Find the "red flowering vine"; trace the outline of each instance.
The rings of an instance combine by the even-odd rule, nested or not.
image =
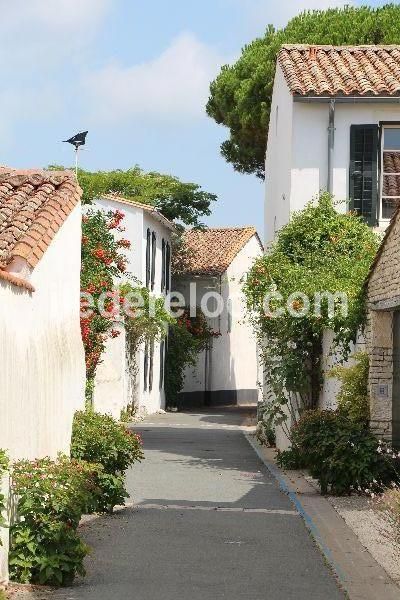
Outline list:
[[[85,352],[87,376],[88,380],[93,379],[108,337],[115,338],[120,334],[116,326],[116,318],[120,301],[114,291],[114,283],[126,270],[126,259],[120,250],[130,248],[129,240],[116,240],[114,235],[115,231],[122,231],[121,223],[125,214],[118,210],[105,213],[101,211],[90,210],[83,218],[82,229],[82,249],[81,292],[85,292],[81,301],[81,331]],[[102,294],[106,295],[104,302],[104,312],[98,302]]]

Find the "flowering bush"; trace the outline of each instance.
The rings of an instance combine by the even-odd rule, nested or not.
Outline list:
[[[12,489],[17,499],[17,522],[11,526],[9,563],[11,579],[23,583],[34,583],[56,585],[70,585],[76,574],[84,574],[83,560],[89,549],[80,539],[76,531],[80,519],[83,513],[93,508],[94,497],[98,494],[97,485],[97,475],[102,469],[98,466],[76,461],[60,456],[56,462],[46,458],[35,461],[19,461],[12,466]]]
[[[395,485],[394,485],[385,491],[383,495],[379,500],[380,507],[384,509],[389,515],[394,525],[397,529],[398,535],[398,540],[400,544],[400,487]]]
[[[98,477],[98,484],[101,489],[101,495],[97,499],[97,510],[111,512],[114,506],[118,504],[123,504],[125,499],[128,495],[124,486],[124,473],[134,462],[142,460],[144,456],[140,436],[130,431],[125,425],[118,423],[110,416],[90,411],[76,413],[74,420],[71,447],[71,456],[76,459],[98,464],[102,466],[104,470]]]
[[[111,211],[107,213],[91,209],[83,216],[82,234],[81,292],[88,294],[94,299],[94,305],[87,309],[84,295],[82,302],[82,315],[85,311],[87,315],[81,317],[81,330],[85,350],[87,377],[89,382],[93,379],[108,337],[115,337],[120,333],[114,328],[116,311],[114,289],[114,279],[120,277],[126,270],[126,260],[121,249],[129,248],[130,244],[128,240],[115,240],[114,231],[123,231],[121,224],[125,214],[120,211]],[[98,302],[100,296],[104,293],[108,294],[104,304],[105,311],[101,315]]]
[[[332,494],[340,495],[349,494],[353,491],[360,492],[378,491],[383,489],[385,485],[398,478],[398,472],[395,466],[397,455],[386,445],[378,440],[362,423],[350,420],[337,411],[328,411],[312,410],[304,413],[292,430],[292,449],[279,454],[279,463],[285,467],[306,467],[319,482],[321,489],[321,493],[326,494],[330,490]]]
[[[359,329],[365,319],[364,282],[377,248],[377,237],[363,220],[353,214],[342,214],[338,212],[331,196],[323,192],[316,202],[311,202],[301,211],[292,216],[290,222],[279,231],[273,245],[267,253],[256,260],[248,275],[244,287],[248,310],[263,351],[264,377],[271,393],[265,402],[275,425],[279,424],[288,429],[286,422],[289,414],[292,422],[296,421],[302,410],[316,407],[321,386],[321,367],[322,337],[324,330],[329,329],[335,333],[334,347],[346,357]],[[334,311],[330,311],[328,301],[321,302],[320,310],[301,310],[306,307],[302,300],[295,299],[301,294],[311,301],[317,294],[345,294],[347,301],[347,311],[340,310],[341,304],[339,300],[335,301]],[[276,309],[290,304],[293,311],[285,310],[276,315]],[[271,297],[270,312],[265,310],[265,298]],[[273,296],[280,293],[281,301]]]

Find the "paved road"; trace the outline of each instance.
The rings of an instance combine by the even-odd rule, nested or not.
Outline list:
[[[243,413],[235,411],[215,411],[208,414],[171,414],[151,417],[137,428],[144,438],[147,459],[129,473],[128,482],[136,507],[114,516],[98,520],[84,528],[86,540],[93,548],[93,554],[88,564],[88,576],[84,584],[64,592],[62,597],[77,600],[268,600],[334,600],[345,598],[310,537],[302,520],[250,446],[239,427],[243,420]]]

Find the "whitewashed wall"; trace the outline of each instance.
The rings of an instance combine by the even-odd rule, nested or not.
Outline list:
[[[94,394],[94,408],[101,412],[111,414],[116,418],[120,417],[121,411],[134,402],[140,413],[153,413],[165,406],[164,388],[160,386],[160,344],[155,341],[154,348],[153,375],[153,386],[151,391],[144,389],[144,347],[140,348],[136,356],[137,372],[137,377],[133,380],[126,356],[126,342],[125,331],[119,337],[107,341],[107,346],[96,374]],[[117,239],[128,239],[131,243],[131,248],[123,251],[127,259],[127,272],[145,287],[146,281],[146,244],[147,228],[156,233],[156,253],[155,284],[153,293],[156,297],[161,295],[162,246],[162,239],[171,244],[171,231],[152,214],[135,205],[105,198],[96,200],[95,206],[103,210],[121,210],[125,216],[122,224],[126,231],[115,233]],[[118,282],[130,279],[123,276]]]
[[[318,195],[319,191],[327,187],[328,118],[329,104],[313,102],[294,102],[287,85],[281,69],[278,64],[274,85],[268,139],[266,161],[265,235],[266,246],[273,240],[276,232],[289,221],[290,215],[293,211],[301,210],[310,201]],[[400,121],[400,104],[369,103],[355,102],[351,104],[337,102],[335,108],[335,138],[333,164],[333,193],[337,202],[344,201],[337,206],[340,212],[346,212],[349,192],[350,130],[351,124],[378,124],[382,121]],[[384,228],[388,223],[384,221],[379,224]]]
[[[73,412],[84,407],[85,369],[84,353],[80,330],[79,315],[81,239],[81,209],[78,205],[65,222],[31,275],[31,281],[36,291],[31,294],[0,280],[0,347],[1,369],[0,406],[1,421],[0,434],[0,447],[8,450],[11,459],[40,457],[48,455],[55,457],[59,451],[69,453]]]
[[[286,83],[282,70],[278,64],[275,78],[272,101],[268,138],[266,160],[265,191],[265,236],[266,246],[273,240],[277,231],[289,221],[290,209],[291,171],[292,157],[292,138],[293,100]]]
[[[213,339],[209,358],[204,351],[199,356],[195,367],[190,366],[186,368],[183,394],[201,393],[207,390],[212,392],[241,391],[252,390],[258,395],[259,370],[257,344],[251,325],[246,319],[245,300],[242,288],[244,275],[248,272],[256,257],[262,255],[263,251],[256,236],[253,236],[241,250],[221,277],[197,278],[192,279],[196,284],[196,302],[199,307],[204,294],[211,291],[220,292],[224,302],[224,308],[220,317],[208,319],[209,325],[216,331],[220,332],[221,336]],[[185,278],[176,282],[175,287],[181,291],[188,302],[189,294],[190,278]],[[232,323],[230,333],[228,329],[228,314],[227,303],[228,297],[232,302]],[[206,363],[208,357],[208,376],[206,382]],[[209,306],[213,308],[210,300]]]

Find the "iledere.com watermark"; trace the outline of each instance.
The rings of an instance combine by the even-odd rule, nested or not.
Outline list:
[[[331,319],[337,314],[345,318],[348,313],[348,301],[347,294],[343,292],[316,292],[311,298],[306,294],[300,291],[292,293],[286,300],[278,290],[269,291],[264,297],[262,305],[264,313],[267,318],[278,318],[287,313],[298,319],[311,314],[318,318],[325,312]],[[213,319],[220,317],[226,311],[230,313],[233,318],[242,318],[244,313],[244,304],[243,295],[239,293],[227,297],[215,290],[198,292],[197,285],[194,281],[190,286],[188,299],[179,291],[171,291],[164,297],[164,308],[171,316],[179,318],[188,309],[190,317],[195,317],[199,306],[206,318]],[[131,291],[122,296],[117,287],[112,292],[108,291],[96,297],[86,292],[81,292],[81,318],[89,318],[95,311],[106,318],[110,316],[109,304],[111,298],[113,306],[113,315],[116,320],[121,320],[125,317],[134,318],[146,310],[151,318],[155,316],[157,298],[151,295],[147,303],[144,296],[140,289]]]

